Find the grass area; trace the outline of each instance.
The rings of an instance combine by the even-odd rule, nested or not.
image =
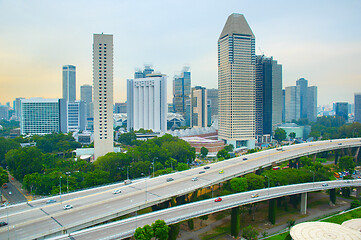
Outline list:
[[[329,202],[329,199],[319,199],[321,200],[317,200],[309,203],[308,206],[310,208],[314,207],[319,205],[326,204]]]
[[[212,233],[204,233],[200,235],[200,238],[203,240],[208,240],[220,237],[221,236],[226,235],[230,233],[230,225],[228,222],[227,224],[220,226],[216,227]]]
[[[352,219],[359,218],[361,218],[361,208],[358,208],[358,209],[334,216],[330,218],[321,221],[334,223],[341,224],[345,221]]]
[[[288,237],[289,231],[287,231],[287,232],[276,235],[265,239],[269,240],[284,240],[287,235]]]

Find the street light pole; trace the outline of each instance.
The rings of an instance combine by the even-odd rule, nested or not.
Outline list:
[[[61,182],[62,176],[60,176],[60,202],[61,200]]]
[[[67,177],[67,195],[69,193],[68,188],[68,174]]]

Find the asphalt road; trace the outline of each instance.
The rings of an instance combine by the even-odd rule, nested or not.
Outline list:
[[[2,188],[2,193],[9,203],[13,204],[15,203],[26,202],[27,200],[23,194],[10,182],[7,183],[7,188],[3,189]]]
[[[162,202],[175,196],[180,196],[198,189],[213,185],[224,181],[257,170],[259,167],[273,165],[271,164],[281,162],[300,156],[315,153],[320,151],[361,145],[360,138],[316,142],[293,145],[283,147],[283,151],[279,151],[275,149],[259,152],[247,155],[247,160],[243,160],[244,156],[208,165],[211,167],[206,170],[202,167],[145,180],[125,186],[121,183],[103,187],[81,191],[51,198],[57,201],[51,204],[46,204],[46,199],[33,201],[28,204],[24,203],[15,205],[0,209],[0,221],[5,221],[9,223],[10,234],[16,235],[19,239],[32,239],[50,235],[53,233],[60,233],[68,229],[70,232],[94,225],[119,216]],[[0,231],[0,239],[7,239],[7,232],[3,227]],[[74,207],[69,210],[63,210],[64,204],[70,204]],[[123,193],[115,195],[111,193],[116,189],[121,189]],[[175,180],[168,183],[165,179],[171,177]],[[190,180],[197,175],[199,181],[194,181]],[[222,175],[218,172],[223,169]],[[200,174],[201,170],[206,172]]]

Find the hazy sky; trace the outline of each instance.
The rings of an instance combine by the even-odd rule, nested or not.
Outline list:
[[[217,41],[228,16],[232,13],[243,13],[256,37],[256,53],[272,56],[283,65],[283,87],[293,85],[298,78],[303,77],[309,80],[309,85],[318,85],[318,104],[330,104],[336,101],[344,101],[353,102],[354,92],[361,92],[361,0],[331,1],[299,1],[211,0],[178,0],[158,1],[144,0],[97,0],[50,0],[0,0],[0,103],[11,102],[17,97],[40,97],[53,98],[62,96],[62,65],[71,64],[77,66],[77,98],[80,98],[80,86],[84,84],[92,84],[92,33],[109,33],[114,35],[114,102],[126,101],[126,79],[133,78],[135,68],[142,68],[145,63],[151,63],[156,70],[168,75],[168,103],[171,99],[173,75],[179,73],[184,65],[190,65],[192,74],[192,86],[199,85],[209,88],[217,88]]]

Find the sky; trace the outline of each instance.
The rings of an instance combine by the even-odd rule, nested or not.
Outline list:
[[[179,74],[184,66],[190,66],[192,77],[192,86],[203,86],[207,88],[217,88],[217,41],[228,16],[233,13],[240,13],[244,15],[256,38],[256,54],[263,54],[276,60],[283,66],[283,87],[295,85],[297,79],[303,77],[309,81],[309,85],[318,86],[318,105],[330,105],[334,102],[345,101],[353,103],[355,92],[361,92],[361,0],[338,1],[332,0],[309,1],[269,0],[166,0],[50,0],[0,0],[0,103],[12,102],[17,97],[29,98],[33,97],[56,98],[62,97],[62,66],[70,64],[77,66],[77,99],[80,99],[80,86],[86,84],[92,85],[92,33],[105,33],[114,35],[114,102],[126,102],[126,80],[132,78],[136,69],[143,68],[144,64],[152,64],[155,70],[168,75],[168,103],[172,98],[172,84],[174,75]]]

